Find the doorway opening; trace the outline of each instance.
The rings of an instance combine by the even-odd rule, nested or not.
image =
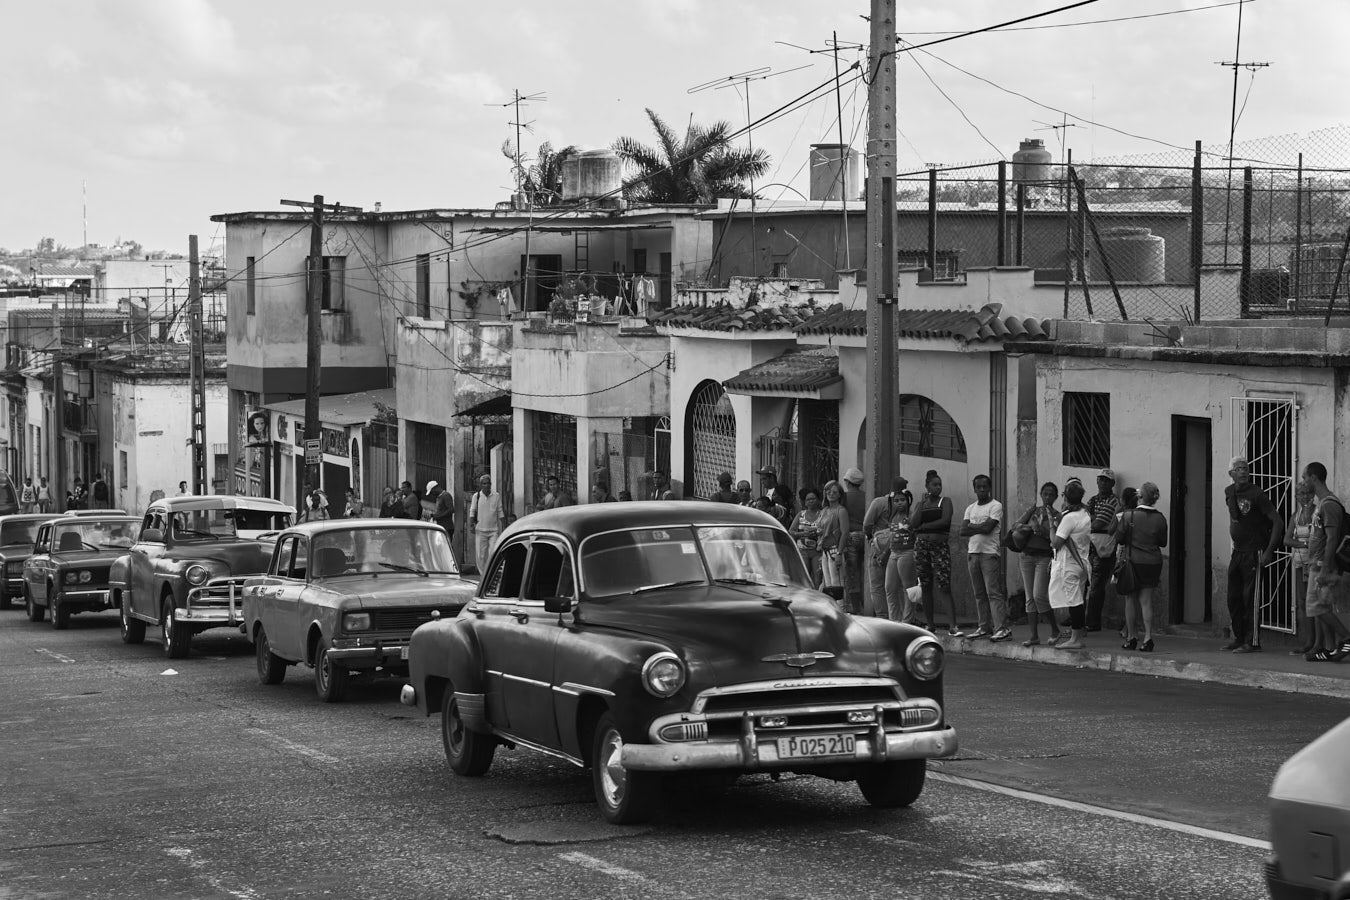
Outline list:
[[[1212,557],[1213,476],[1212,469],[1212,422],[1206,418],[1173,415],[1172,420],[1172,452],[1169,539],[1170,548],[1168,621],[1172,624],[1204,624],[1212,621],[1213,572],[1211,563]]]

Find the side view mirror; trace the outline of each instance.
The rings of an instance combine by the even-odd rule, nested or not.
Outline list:
[[[573,600],[569,597],[549,597],[544,599],[544,606],[545,612],[553,614],[564,614],[571,611],[573,604]]]
[[[143,530],[140,537],[140,541],[145,542],[162,542],[164,539],[164,532],[160,529],[148,528]]]

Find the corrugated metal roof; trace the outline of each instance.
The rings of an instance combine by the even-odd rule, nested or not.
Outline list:
[[[842,381],[837,353],[834,348],[817,347],[790,349],[778,356],[743,371],[723,383],[724,390],[732,393],[759,392],[814,393],[825,387]]]

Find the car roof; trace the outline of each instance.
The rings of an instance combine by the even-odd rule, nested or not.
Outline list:
[[[610,502],[576,505],[535,512],[519,518],[501,533],[504,540],[518,533],[533,531],[548,531],[562,534],[577,542],[595,534],[625,529],[688,525],[744,525],[781,527],[778,522],[765,512],[736,504],[701,501],[640,501]]]
[[[110,521],[121,523],[133,523],[137,524],[141,521],[140,517],[118,514],[110,514],[103,516],[95,516],[86,514],[78,516],[70,515],[57,517],[50,520],[53,525],[80,524],[86,524],[90,522]]]
[[[0,524],[19,521],[45,521],[61,517],[61,514],[53,513],[27,513],[25,514],[15,514],[0,516]]]
[[[311,536],[327,533],[386,528],[401,528],[431,530],[443,530],[438,524],[421,520],[367,517],[369,518],[346,518],[323,520],[295,525],[282,531],[280,535],[297,534]]]
[[[155,501],[151,508],[163,508],[170,512],[186,510],[213,509],[249,509],[258,511],[295,513],[295,508],[283,502],[269,498],[228,495],[195,495],[180,497],[168,497]]]
[[[90,509],[88,510],[68,510],[62,515],[69,516],[88,516],[111,515],[129,515],[124,509]]]

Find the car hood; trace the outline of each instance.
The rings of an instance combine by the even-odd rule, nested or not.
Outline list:
[[[259,574],[265,572],[270,560],[271,550],[254,541],[216,542],[203,541],[176,544],[165,557],[165,561],[194,562],[214,561],[225,567],[230,575],[235,577]]]
[[[471,599],[477,588],[476,584],[453,575],[435,575],[423,576],[400,573],[373,575],[368,574],[331,577],[322,582],[322,587],[338,599],[346,610],[365,609],[461,606]]]
[[[830,598],[813,591],[792,587],[735,586],[715,585],[588,601],[581,606],[580,617],[590,627],[602,627],[644,636],[665,643],[691,663],[691,672],[707,666],[711,681],[723,683],[846,674],[873,676],[881,674],[882,664],[878,650],[884,643],[862,620],[841,612]]]
[[[24,545],[13,545],[0,547],[0,562],[4,562],[24,560],[33,555],[33,548],[31,544]]]
[[[86,567],[91,566],[110,565],[128,552],[125,548],[114,549],[86,550],[81,551],[71,550],[51,553],[49,557],[53,565]]]

